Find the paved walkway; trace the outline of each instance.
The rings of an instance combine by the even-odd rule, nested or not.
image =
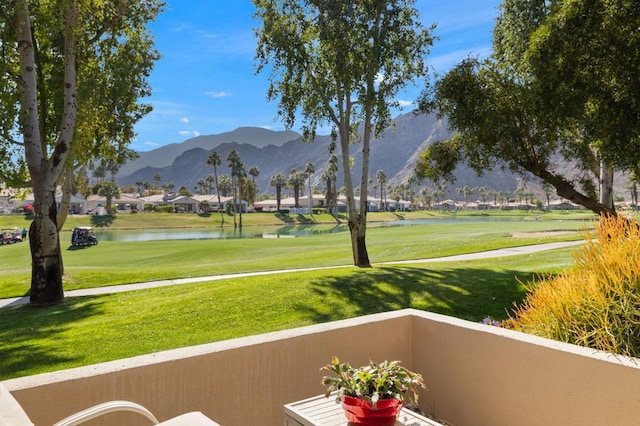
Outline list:
[[[351,265],[321,267],[278,270],[219,275],[148,282],[102,287],[65,291],[65,298],[106,294],[177,285],[244,277],[271,275],[294,272],[341,268]],[[507,248],[474,253],[435,258],[386,262],[376,263],[380,265],[403,264],[411,264],[441,262],[450,262],[492,258],[534,253],[579,245],[585,241],[571,241],[569,242],[558,242]],[[0,308],[21,305],[29,302],[29,296],[17,298],[0,299]]]

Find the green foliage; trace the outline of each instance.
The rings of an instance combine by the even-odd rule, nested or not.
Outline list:
[[[326,394],[327,398],[333,392],[337,392],[337,399],[344,395],[365,400],[375,409],[378,401],[382,399],[398,399],[406,403],[411,402],[418,403],[418,388],[425,388],[422,376],[418,373],[412,372],[400,365],[400,361],[385,361],[378,363],[370,361],[368,365],[357,368],[352,367],[349,363],[341,363],[337,357],[333,357],[332,362],[321,369],[333,372],[336,376],[324,376],[322,380],[323,385],[327,387]]]
[[[218,280],[100,296],[67,298],[65,305],[38,310],[21,307],[0,309],[0,380],[108,361],[171,349],[410,307],[477,321],[487,317],[505,319],[505,308],[524,298],[524,288],[513,277],[526,281],[541,273],[557,272],[571,263],[570,250],[467,262],[421,264],[397,266],[386,265],[368,269],[338,268]],[[65,272],[75,288],[192,276],[268,270],[275,264],[286,269],[328,265],[342,265],[347,248],[342,235],[325,234],[307,238],[113,243],[106,240],[88,250],[69,250],[65,257]],[[372,229],[372,248],[386,260],[399,256],[405,251],[416,253],[424,247],[425,233],[432,242],[430,246],[462,241],[446,252],[450,254],[479,250],[470,243],[490,239],[482,236],[481,229],[465,227],[460,230],[429,225],[417,232],[415,227]],[[15,296],[21,296],[28,289],[29,261],[26,245],[1,246],[0,268],[3,272],[2,292],[12,286],[18,274],[26,283]],[[120,215],[113,223],[128,229],[138,223],[171,224],[189,218],[192,224],[211,222],[211,218],[201,218],[196,215],[148,215]],[[541,221],[527,221],[528,229],[541,229]],[[269,214],[246,215],[260,220]],[[504,227],[494,222],[493,228]],[[523,239],[529,245],[533,240]]]
[[[327,224],[309,227],[315,233],[310,237],[285,239],[231,239],[219,240],[115,242],[102,240],[96,250],[65,250],[65,286],[67,290],[129,283],[253,271],[270,270],[276,265],[284,269],[343,265],[350,248],[345,243],[345,233],[323,233],[336,227],[334,217],[327,215],[312,218]],[[515,239],[505,230],[505,222],[496,221],[434,225],[371,228],[368,233],[373,262],[439,257],[523,245],[576,239],[583,222],[565,214],[550,220],[516,220],[508,222],[509,231],[523,233]],[[179,228],[215,229],[221,223],[217,214],[208,218],[192,214],[183,215],[155,213],[142,215],[120,215],[108,224],[107,229],[119,229],[121,233],[137,232],[144,229]],[[28,245],[1,246],[0,268],[3,272],[0,297],[19,297],[29,292],[28,277],[31,271]],[[443,305],[447,313],[452,313],[451,309],[491,309],[479,315],[500,316],[511,301],[520,298],[509,290],[502,289],[510,299],[506,305],[492,302],[490,297],[476,300],[465,298],[457,302],[457,306]],[[271,225],[278,223],[282,226],[300,224],[302,220],[311,221],[310,216],[263,214],[245,214],[247,224]],[[100,226],[87,217],[72,216],[62,231],[62,241],[69,242],[71,229],[76,226]],[[23,217],[0,217],[0,228],[29,226]],[[370,213],[368,217],[396,219],[395,213]],[[545,263],[557,269],[558,261],[552,257],[545,257]],[[476,291],[482,288],[477,280],[471,282],[478,286]],[[507,263],[503,260],[499,264],[507,269]],[[247,253],[251,253],[251,263],[247,261]],[[584,214],[572,217],[584,218]],[[425,215],[416,213],[415,218]],[[557,236],[551,231],[560,231]]]
[[[391,123],[391,107],[399,107],[399,102],[395,98],[401,89],[427,73],[425,58],[433,41],[430,30],[421,25],[414,0],[329,0],[311,1],[285,0],[276,2],[269,0],[252,0],[256,7],[256,16],[263,24],[256,31],[258,42],[256,56],[259,72],[269,67],[271,71],[268,100],[279,98],[278,113],[288,127],[292,127],[296,120],[301,120],[305,139],[313,142],[317,127],[329,125],[340,147],[348,216],[350,225],[354,264],[358,266],[370,266],[366,245],[366,215],[358,212],[365,212],[368,189],[366,179],[360,180],[359,207],[356,204],[350,159],[350,145],[361,143],[362,158],[360,176],[367,177],[369,172],[370,141]]]
[[[66,181],[62,188],[67,195],[71,187],[71,171],[95,158],[109,158],[116,167],[134,155],[127,147],[133,138],[133,127],[138,120],[150,111],[150,106],[138,101],[151,93],[147,78],[158,56],[146,24],[157,16],[164,4],[157,0],[140,2],[70,1],[38,1],[22,0],[0,4],[0,88],[0,180],[29,182],[33,188],[35,217],[30,229],[33,267],[31,301],[36,306],[63,302],[62,259],[57,228],[65,221],[67,210],[56,218],[55,187]],[[29,175],[26,181],[25,164]]]
[[[435,179],[449,178],[458,163],[465,163],[480,173],[498,165],[526,175],[530,174],[555,187],[559,195],[598,213],[615,214],[611,193],[606,189],[613,185],[612,166],[631,168],[638,162],[640,137],[640,67],[640,41],[637,30],[640,20],[638,9],[631,1],[575,0],[568,1],[546,0],[504,0],[501,5],[494,33],[494,53],[485,62],[469,57],[422,93],[419,108],[424,111],[434,110],[448,118],[450,127],[458,133],[455,138],[437,143],[425,152],[419,162],[416,171],[420,176]],[[563,172],[562,165],[568,161],[576,167],[570,172]]]
[[[640,8],[635,0],[572,0],[561,2],[531,37],[526,58],[532,72],[546,94],[546,107],[564,123],[578,122],[587,141],[597,147],[606,160],[619,167],[634,169],[640,160],[640,42]]]
[[[179,196],[185,196],[190,197],[193,195],[189,189],[184,186],[181,186],[178,191],[177,194]]]
[[[513,319],[507,324],[517,330],[583,346],[640,358],[640,229],[637,224],[625,218],[602,217],[594,234],[587,233],[587,244],[575,256],[577,265],[557,276],[539,280],[528,285],[530,293],[522,305],[515,310]]]

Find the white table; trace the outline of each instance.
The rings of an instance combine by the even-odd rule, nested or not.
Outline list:
[[[343,411],[341,404],[337,403],[332,395],[328,398],[323,395],[319,395],[314,397],[284,405],[284,426],[345,426],[349,425]],[[418,414],[410,410],[403,408],[396,422],[395,426],[442,426],[441,424]]]

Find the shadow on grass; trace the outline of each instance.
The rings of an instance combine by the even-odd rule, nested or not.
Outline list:
[[[91,219],[90,219],[92,226],[97,227],[108,227],[112,225],[116,218],[116,216],[114,215],[91,215]]]
[[[295,222],[294,219],[289,216],[289,214],[281,212],[277,212],[275,215],[276,218],[288,224],[292,224]]]
[[[23,375],[22,371],[39,372],[46,372],[51,365],[59,365],[79,359],[81,357],[64,355],[64,351],[48,343],[39,345],[40,342],[55,342],[64,341],[64,333],[74,327],[74,323],[84,318],[102,314],[101,303],[96,301],[84,302],[80,299],[74,299],[62,305],[45,308],[33,308],[28,305],[23,305],[13,308],[0,309],[0,339],[3,343],[0,347],[0,380],[5,380]]]
[[[93,246],[94,245],[71,245],[66,249],[69,251],[73,251],[84,250]]]
[[[499,270],[468,268],[432,269],[408,267],[379,267],[369,270],[357,270],[347,276],[328,276],[312,283],[314,292],[319,298],[303,303],[299,306],[310,313],[314,321],[325,322],[350,317],[408,308],[412,308],[434,312],[478,322],[487,317],[500,320],[508,317],[514,304],[522,301],[526,292],[521,282],[528,282],[533,280],[536,274],[512,270]]]
[[[315,220],[309,217],[307,217],[301,214],[298,214],[295,219],[296,222],[300,224],[314,224],[315,222]]]

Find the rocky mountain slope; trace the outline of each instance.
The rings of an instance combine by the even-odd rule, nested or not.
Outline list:
[[[177,188],[184,186],[193,191],[197,181],[214,172],[206,162],[209,154],[214,148],[224,161],[217,174],[229,174],[225,159],[231,149],[236,149],[248,169],[254,165],[258,167],[260,174],[256,180],[261,192],[273,193],[274,189],[267,184],[274,173],[281,173],[287,177],[292,169],[303,170],[308,162],[314,163],[316,171],[311,182],[317,186],[330,158],[329,147],[331,141],[329,136],[318,136],[313,143],[305,143],[296,132],[276,132],[259,128],[242,128],[234,131],[218,135],[200,136],[178,144],[174,144],[141,154],[139,159],[124,166],[119,173],[117,181],[122,186],[133,184],[137,181],[153,181],[153,176],[158,173],[163,177],[161,183],[173,182]],[[445,122],[431,115],[408,113],[396,117],[394,126],[388,129],[378,138],[372,142],[369,175],[375,180],[377,170],[384,170],[390,185],[400,184],[410,176],[421,152],[431,143],[451,136]],[[462,168],[456,172],[456,187],[469,186],[483,186],[498,191],[512,191],[516,188],[518,179],[514,175],[497,170],[486,174],[480,179],[469,168]],[[360,144],[352,146],[352,155],[355,161],[354,172],[360,170],[361,161]],[[339,187],[341,180],[339,172]]]
[[[189,139],[183,142],[170,144],[147,152],[139,152],[139,158],[129,162],[122,167],[119,172],[118,176],[128,176],[145,167],[162,168],[170,166],[177,157],[189,150],[199,148],[209,151],[221,144],[234,142],[245,143],[258,147],[264,147],[270,145],[280,146],[284,143],[291,140],[297,139],[301,136],[293,131],[272,131],[267,129],[256,127],[241,127],[232,131],[219,134],[209,135],[203,135]]]

